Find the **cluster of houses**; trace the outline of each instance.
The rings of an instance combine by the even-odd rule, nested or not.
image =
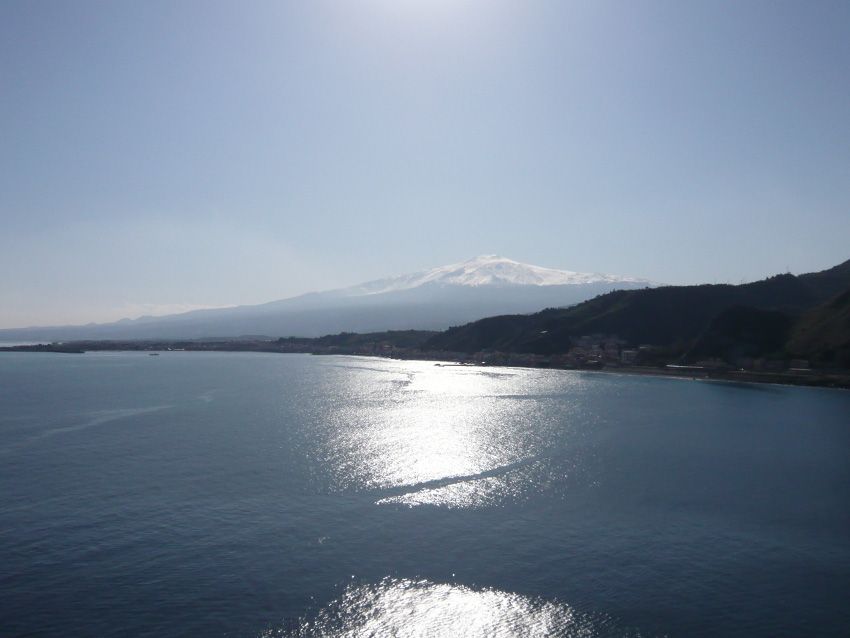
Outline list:
[[[509,353],[486,351],[464,356],[470,362],[494,365],[508,365],[565,368],[595,368],[628,366],[638,364],[642,356],[646,358],[653,350],[652,346],[646,345],[630,348],[625,341],[616,336],[596,334],[583,336],[573,339],[570,349],[564,353],[548,355]]]

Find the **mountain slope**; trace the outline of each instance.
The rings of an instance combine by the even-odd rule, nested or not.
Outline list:
[[[349,288],[313,293],[259,305],[195,311],[176,315],[125,320],[109,324],[8,330],[0,330],[0,340],[161,339],[175,339],[253,335],[314,337],[337,332],[369,332],[412,329],[439,330],[494,314],[533,312],[548,306],[568,306],[617,288],[634,288],[652,285],[648,281],[633,278],[555,270],[524,264],[500,257],[487,255],[464,262],[417,273],[370,282]]]
[[[765,310],[744,306],[735,306],[722,311],[712,319],[707,330],[699,338],[691,350],[686,354],[685,359],[694,360],[718,358],[734,363],[742,358],[781,358],[785,356],[784,348],[795,320],[791,315],[773,310]]]
[[[850,287],[828,302],[813,309],[800,318],[792,330],[786,349],[789,354],[796,357],[809,359],[820,365],[850,368]]]
[[[627,284],[650,285],[650,281],[629,277],[622,277],[597,273],[587,273],[558,270],[525,264],[495,255],[483,255],[461,263],[448,265],[425,271],[393,278],[374,281],[343,290],[343,292],[354,294],[378,294],[415,288],[426,285],[479,287],[480,286],[555,286],[597,284]]]
[[[430,349],[463,352],[490,350],[544,354],[560,353],[568,351],[574,337],[590,334],[616,335],[632,344],[655,344],[683,354],[692,348],[718,315],[736,306],[775,313],[795,319],[826,300],[838,286],[850,287],[850,261],[822,272],[796,276],[786,274],[739,286],[723,285],[673,286],[639,290],[624,290],[612,292],[567,309],[549,310],[526,316],[509,316],[493,317],[451,329],[430,339],[425,346]],[[784,322],[777,319],[777,327]]]

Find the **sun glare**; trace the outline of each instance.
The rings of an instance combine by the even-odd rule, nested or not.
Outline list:
[[[426,581],[387,578],[379,583],[349,587],[340,598],[324,608],[312,622],[305,623],[299,635],[306,638],[387,636],[408,637],[424,636],[443,637],[466,636],[470,637],[545,636],[585,636],[593,633],[594,622],[566,605],[527,597],[493,589],[476,589],[464,586]],[[279,635],[268,631],[263,638]],[[601,625],[606,619],[598,619]]]

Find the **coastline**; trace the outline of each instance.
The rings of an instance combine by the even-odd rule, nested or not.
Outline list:
[[[399,348],[380,352],[335,347],[318,349],[307,341],[296,346],[283,346],[277,341],[235,340],[215,341],[95,341],[18,345],[0,347],[0,352],[80,354],[102,351],[126,352],[259,352],[282,354],[294,353],[320,355],[338,355],[433,362],[437,365],[530,368],[561,370],[727,382],[850,389],[850,371],[838,370],[764,371],[678,367],[605,365],[583,367],[552,365],[547,361],[530,361],[489,362],[485,360],[475,360],[463,353],[433,351]]]
[[[814,371],[796,374],[784,372],[769,372],[738,370],[686,370],[657,367],[625,366],[573,367],[524,364],[507,364],[479,362],[463,362],[449,358],[438,361],[445,361],[441,365],[543,369],[638,376],[646,376],[675,379],[791,386],[816,387],[850,390],[850,371]],[[431,361],[436,360],[431,358],[404,357],[360,354],[355,356],[369,356],[393,359]]]

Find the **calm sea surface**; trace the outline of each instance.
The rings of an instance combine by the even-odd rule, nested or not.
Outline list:
[[[431,363],[293,355],[178,353],[0,354],[0,636],[757,636],[850,636],[850,392],[507,368],[440,367]]]

